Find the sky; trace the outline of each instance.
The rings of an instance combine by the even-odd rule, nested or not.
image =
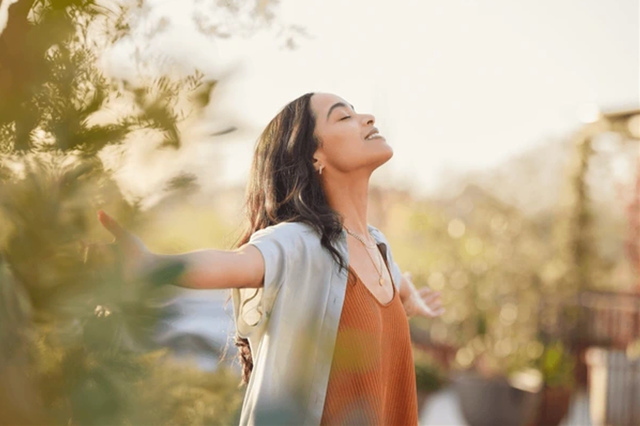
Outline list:
[[[185,67],[196,66],[212,76],[234,70],[232,77],[221,82],[206,122],[211,130],[236,124],[245,130],[214,140],[196,137],[178,154],[151,159],[142,143],[131,151],[131,163],[123,169],[123,178],[130,181],[144,172],[145,179],[138,179],[138,190],[151,187],[170,171],[179,169],[196,170],[205,186],[246,182],[253,147],[261,129],[288,102],[308,91],[333,92],[353,104],[358,112],[371,112],[376,118],[376,124],[395,152],[392,159],[373,173],[372,184],[409,187],[420,195],[427,195],[439,187],[450,173],[488,169],[544,142],[566,138],[581,126],[581,113],[597,107],[606,110],[640,107],[640,60],[639,3],[635,0],[449,0],[445,1],[283,0],[275,13],[279,23],[303,26],[311,38],[299,37],[297,49],[287,50],[267,31],[248,38],[213,39],[198,32],[192,18],[193,9],[207,2],[161,1],[149,2],[158,16],[168,16],[172,23],[168,31],[148,51],[160,53]],[[108,53],[110,71],[116,75],[134,72],[131,59],[132,45],[125,42]]]

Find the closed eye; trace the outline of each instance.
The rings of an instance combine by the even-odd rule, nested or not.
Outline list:
[[[352,116],[348,116],[341,118],[340,121],[344,120],[351,117]]]

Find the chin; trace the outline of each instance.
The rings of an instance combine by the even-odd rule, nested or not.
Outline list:
[[[387,154],[385,161],[385,162],[392,158],[394,154],[393,148],[389,145],[388,147]]]
[[[393,156],[393,150],[391,149],[384,153],[386,154],[380,156],[379,159],[379,161],[377,163],[377,167],[379,167],[383,165],[390,160]]]

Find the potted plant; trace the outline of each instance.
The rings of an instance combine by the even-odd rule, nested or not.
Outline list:
[[[529,424],[535,416],[539,401],[542,384],[542,375],[539,370],[535,369],[525,350],[515,349],[505,354],[489,335],[476,337],[457,352],[456,363],[461,369],[453,378],[453,387],[458,399],[463,417],[470,426],[500,425],[505,426],[524,426]]]
[[[534,420],[529,426],[558,426],[568,412],[575,383],[574,371],[575,367],[575,361],[571,353],[568,352],[562,342],[558,341],[547,345],[538,361],[538,367],[542,374],[544,384],[542,389],[539,406]]]
[[[427,401],[430,395],[442,388],[447,381],[447,376],[442,366],[431,356],[422,350],[418,349],[414,345],[413,350],[413,354],[416,378],[417,396],[419,412],[420,417],[424,416]]]

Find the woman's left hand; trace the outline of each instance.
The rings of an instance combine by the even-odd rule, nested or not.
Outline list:
[[[406,271],[403,275],[411,284],[409,287],[411,288],[412,294],[404,304],[405,311],[408,317],[417,316],[421,316],[431,318],[439,316],[443,314],[445,310],[442,306],[441,297],[440,299],[441,293],[426,287],[419,289],[415,288],[411,280],[411,273]]]

